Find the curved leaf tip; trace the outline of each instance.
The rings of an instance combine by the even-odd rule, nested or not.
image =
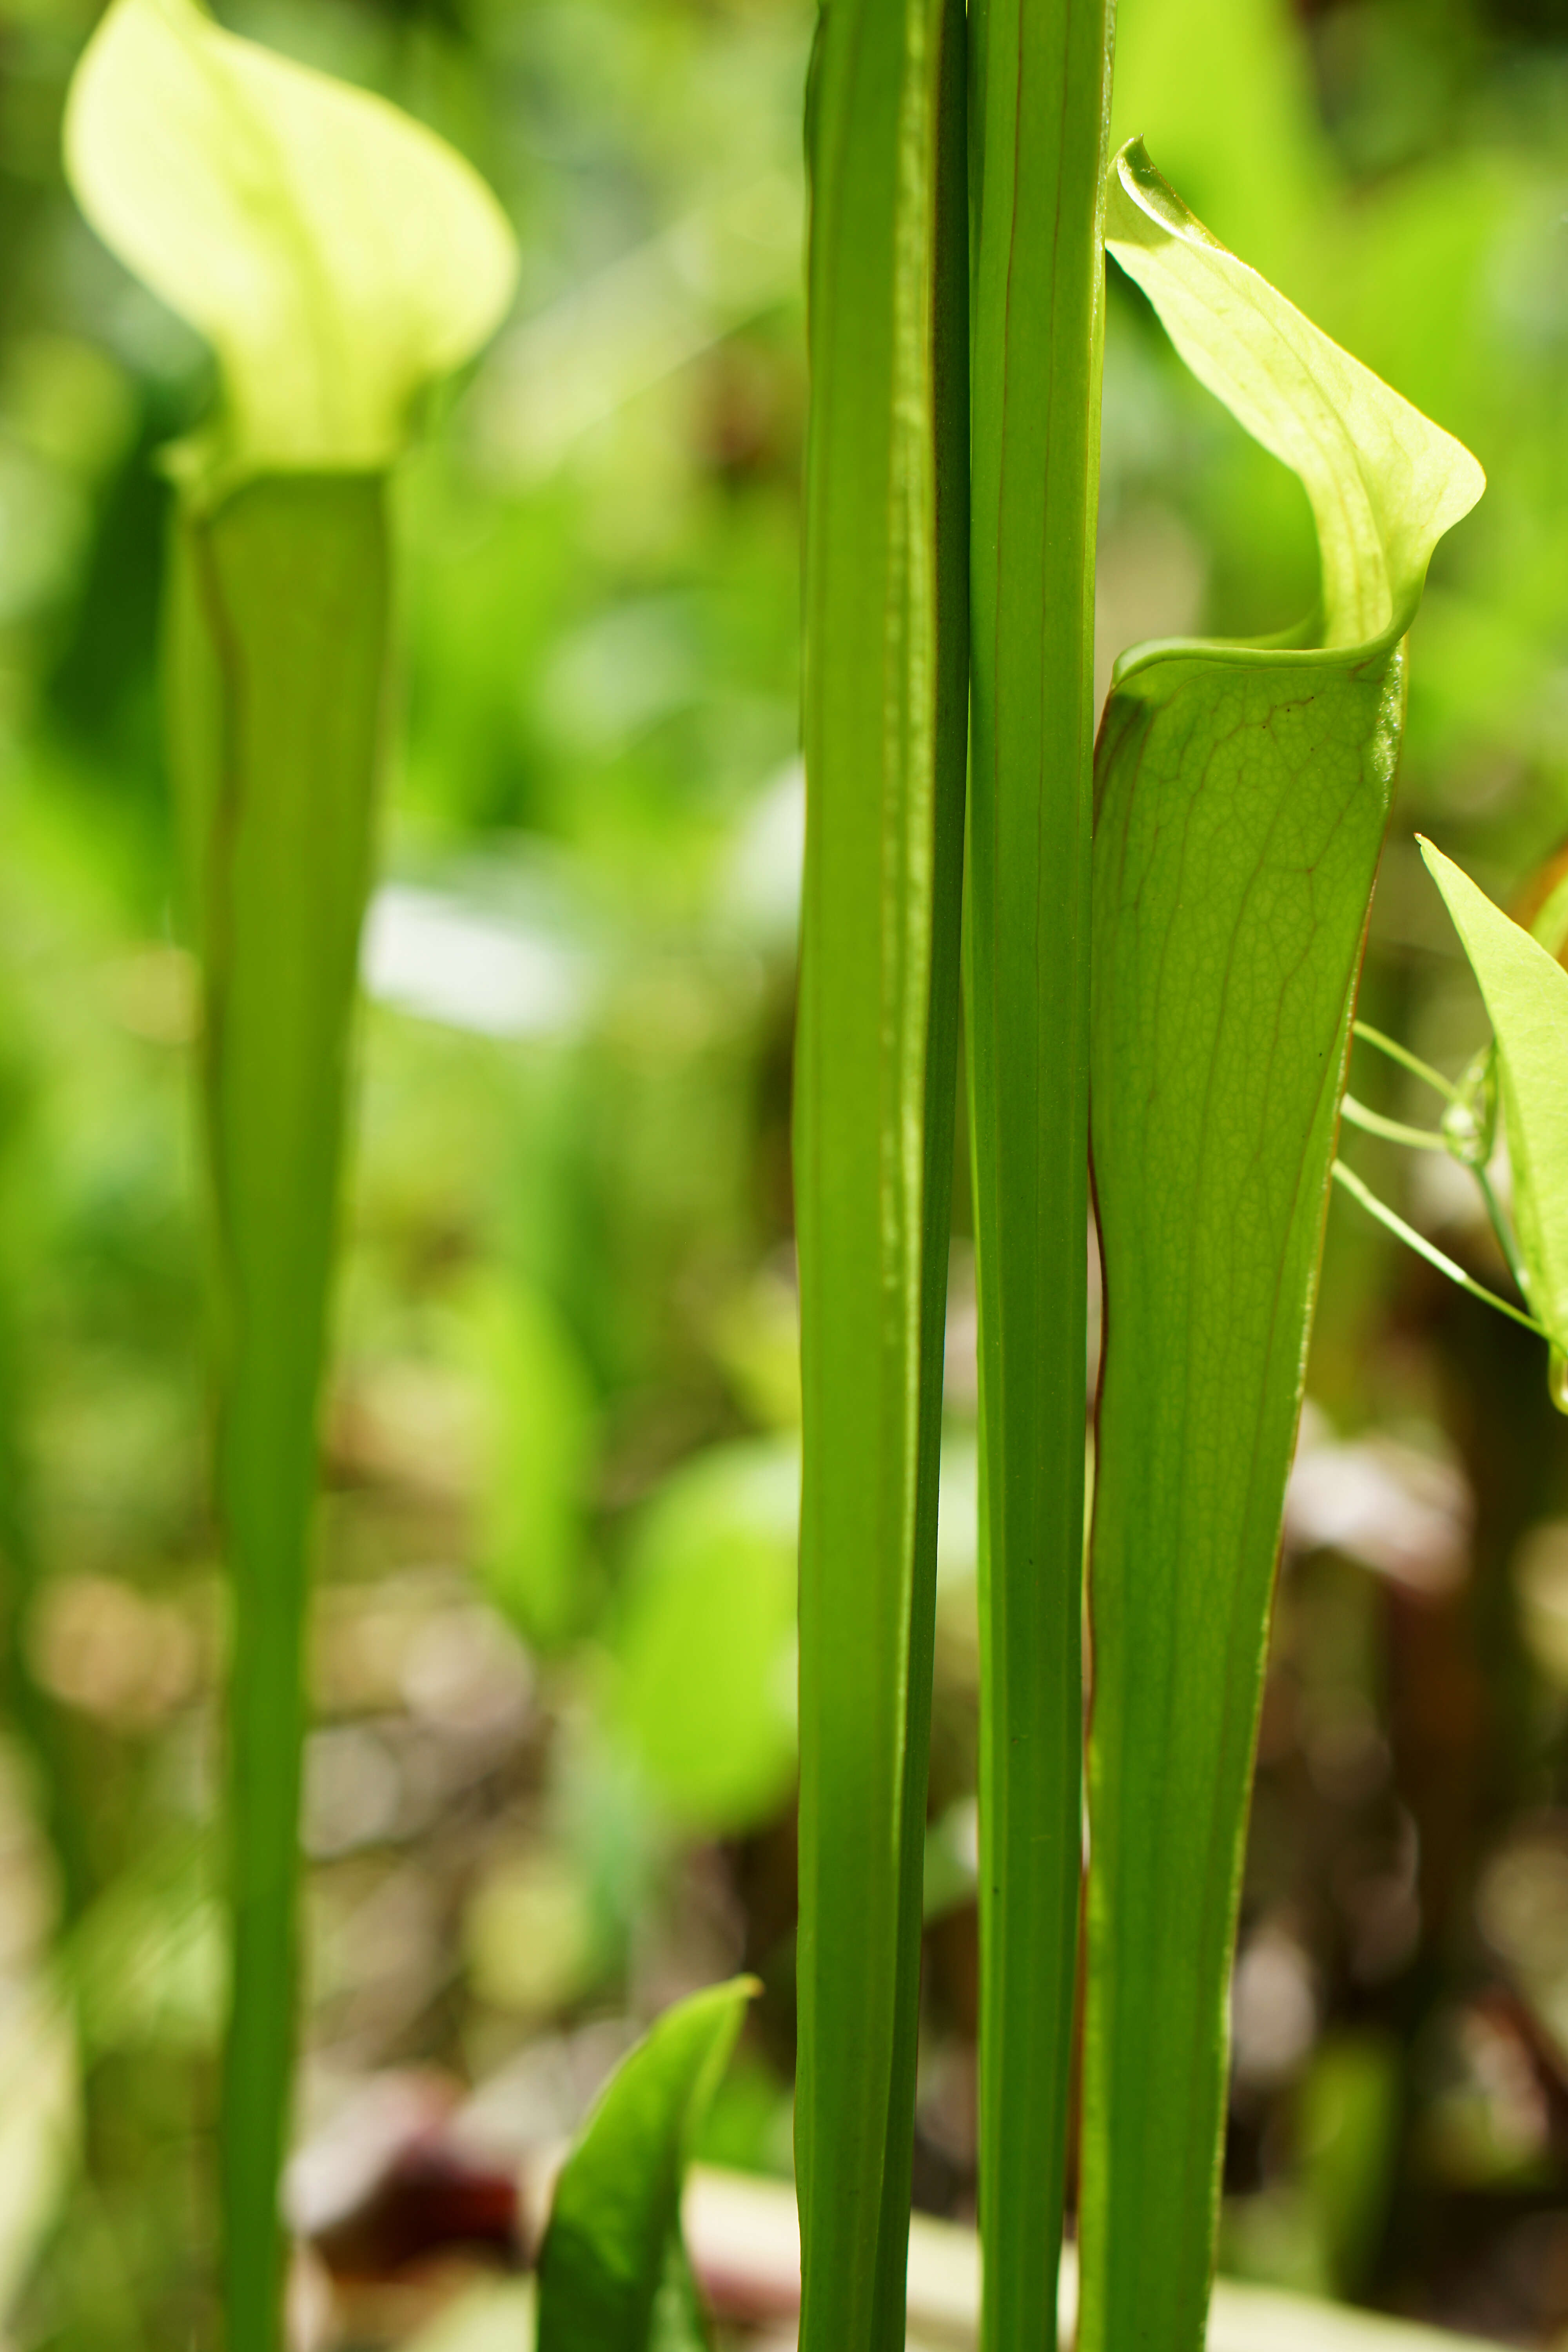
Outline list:
[[[540,2295],[538,2352],[653,2352],[653,2347],[697,2347],[706,2341],[681,2244],[679,2213],[682,2179],[692,2140],[728,2063],[746,2005],[762,1989],[758,1979],[744,1975],[691,1994],[663,2012],[619,2065],[602,2093],[560,2175],[538,2263]]]
[[[1439,539],[1475,505],[1486,486],[1482,469],[1468,451],[1320,331],[1262,278],[1209,235],[1158,173],[1136,138],[1116,154],[1109,173],[1106,247],[1151,300],[1184,362],[1255,438],[1300,477],[1313,509],[1321,554],[1323,644],[1331,649],[1402,635],[1414,614],[1430,556]]]
[[[189,0],[114,0],[77,67],[64,125],[68,175],[87,218],[119,258],[215,346],[226,403],[210,456],[226,472],[379,469],[403,448],[418,394],[479,350],[505,313],[516,275],[515,240],[498,203],[474,170],[439,138],[388,103],[224,31]]]

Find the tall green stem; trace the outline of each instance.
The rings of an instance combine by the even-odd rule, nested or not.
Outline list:
[[[977,220],[973,307],[973,712],[967,992],[984,1440],[982,1579],[982,1948],[981,2213],[985,2266],[983,2339],[988,2352],[1034,2351],[1055,2341],[1080,1864],[1081,1694],[1080,1618],[1085,1461],[1089,878],[1092,730],[1093,559],[1098,484],[1103,268],[1100,239],[1110,64],[1110,0],[979,0],[972,19]]]
[[[921,1881],[933,1626],[935,1520],[956,1033],[965,734],[967,470],[963,9],[957,0],[828,0],[819,28],[809,112],[813,202],[809,264],[812,405],[807,491],[805,736],[808,805],[796,1127],[805,1426],[801,1567],[801,1827],[797,2122],[805,2352],[901,2352],[912,2134]]]
[[[259,478],[208,512],[187,509],[181,519],[170,646],[172,731],[190,840],[204,978],[203,1093],[211,1198],[212,1276],[219,1388],[218,1504],[230,1570],[227,1867],[232,1978],[220,2124],[225,2285],[229,2352],[274,2352],[280,2337],[283,2256],[278,2191],[289,2118],[297,1999],[298,1810],[305,1713],[302,1664],[320,1392],[342,1156],[348,1035],[383,738],[388,609],[384,481],[369,475]]]

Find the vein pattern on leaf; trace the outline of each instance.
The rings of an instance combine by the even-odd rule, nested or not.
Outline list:
[[[1402,643],[1436,537],[1479,496],[1481,473],[1466,452],[1337,347],[1195,223],[1134,143],[1111,166],[1107,244],[1150,297],[1187,364],[1305,484],[1318,521],[1324,573],[1321,643],[1290,646],[1172,643],[1135,650],[1120,662],[1097,749],[1090,1059],[1091,1145],[1107,1299],[1091,1582],[1095,1659],[1082,2212],[1084,2352],[1196,2352],[1203,2340],[1218,2192],[1227,2047],[1226,1995],[1274,1566],[1299,1412],[1355,982],[1398,754],[1405,677]]]

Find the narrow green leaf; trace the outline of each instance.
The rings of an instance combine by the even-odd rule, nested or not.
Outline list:
[[[383,741],[389,588],[384,486],[372,476],[257,480],[209,514],[186,509],[178,526],[169,651],[171,718],[205,978],[203,1083],[210,1188],[211,1276],[219,1405],[217,1499],[232,1581],[227,1780],[232,1978],[221,2122],[226,2297],[231,2352],[272,2352],[279,2319],[281,2264],[277,2185],[287,2137],[293,2053],[299,1773],[304,1719],[301,1655],[316,1464],[316,1421],[339,1186],[347,1041]]]
[[[203,457],[224,472],[380,468],[405,446],[416,397],[480,348],[504,313],[515,278],[515,242],[498,204],[472,169],[439,139],[383,100],[329,79],[223,31],[190,0],[114,0],[86,52],[71,88],[66,123],[67,168],[84,213],[126,265],[212,343],[222,367],[226,409]]]
[[[1468,877],[1428,841],[1420,841],[1421,854],[1440,891],[1479,986],[1496,1038],[1499,1078],[1513,1186],[1513,1206],[1528,1303],[1560,1356],[1568,1353],[1568,973],[1536,939],[1491,903]]]
[[[1101,235],[1111,16],[1106,0],[980,0],[972,11],[975,192],[972,562],[973,751],[969,835],[966,1006],[983,1405],[981,2210],[985,2268],[983,2340],[989,2352],[1034,2352],[1055,2342],[1081,1856],[1081,1591],[1085,1442],[1089,932],[1094,547],[1098,485],[1102,286]]]
[[[800,1569],[800,2033],[796,2110],[805,2352],[902,2352],[933,1626],[937,1477],[956,1038],[967,657],[967,473],[963,7],[961,0],[830,0],[820,19],[807,106],[813,204],[808,270],[812,394],[806,491],[805,740],[809,785],[795,1148],[802,1325],[804,1465]]]
[[[538,2352],[694,2352],[707,2340],[679,2236],[679,2194],[692,2139],[725,2070],[748,2000],[759,1990],[753,1979],[742,1978],[697,1993],[666,2011],[617,2069],[585,2125],[556,2186],[548,2230],[540,2253]]]
[[[1110,251],[1142,283],[1191,365],[1305,481],[1323,540],[1323,643],[1298,650],[1171,643],[1122,657],[1097,752],[1091,1088],[1093,1171],[1105,1267],[1106,1318],[1091,1582],[1095,1656],[1081,2244],[1085,2352],[1192,2352],[1204,2339],[1224,2121],[1229,1973],[1273,1571],[1297,1423],[1353,992],[1401,734],[1406,628],[1434,542],[1482,488],[1475,463],[1207,237],[1135,148],[1113,165],[1106,230]]]

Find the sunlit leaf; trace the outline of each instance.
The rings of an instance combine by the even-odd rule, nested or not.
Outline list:
[[[1295,648],[1167,643],[1122,657],[1097,752],[1090,1129],[1107,1292],[1091,1589],[1094,1627],[1089,1938],[1081,2219],[1085,2351],[1189,2352],[1202,2342],[1217,2200],[1227,2041],[1226,2005],[1272,1580],[1300,1405],[1353,992],[1399,746],[1406,628],[1434,542],[1483,487],[1475,463],[1206,236],[1134,147],[1114,164],[1107,220],[1110,249],[1143,286],[1191,366],[1307,484],[1323,545],[1321,641]]]
[[[1328,338],[1253,270],[1209,236],[1155,171],[1137,140],[1117,156],[1107,197],[1107,248],[1149,297],[1184,362],[1258,441],[1298,474],[1311,504],[1319,539],[1322,575],[1321,642],[1325,648],[1349,648],[1407,628],[1436,541],[1478,501],[1485,478],[1470,454]]]
[[[83,57],[71,89],[66,126],[67,165],[81,207],[106,242],[145,283],[212,343],[222,366],[225,403],[215,456],[225,470],[383,467],[405,446],[413,403],[429,383],[468,360],[490,335],[509,303],[515,270],[514,240],[498,205],[477,173],[440,139],[381,99],[333,80],[222,30],[190,0],[115,0]]]
[[[706,2340],[680,2240],[679,2196],[690,2145],[729,2061],[746,2002],[758,1989],[754,1979],[742,1978],[696,1993],[666,2011],[617,2069],[585,2125],[556,2186],[549,2227],[539,2256],[539,2352],[695,2352]]]
[[[1425,839],[1420,851],[1447,908],[1482,993],[1497,1042],[1499,1076],[1513,1187],[1513,1207],[1530,1305],[1560,1354],[1568,1353],[1568,973],[1536,939],[1491,903],[1463,871]]]

